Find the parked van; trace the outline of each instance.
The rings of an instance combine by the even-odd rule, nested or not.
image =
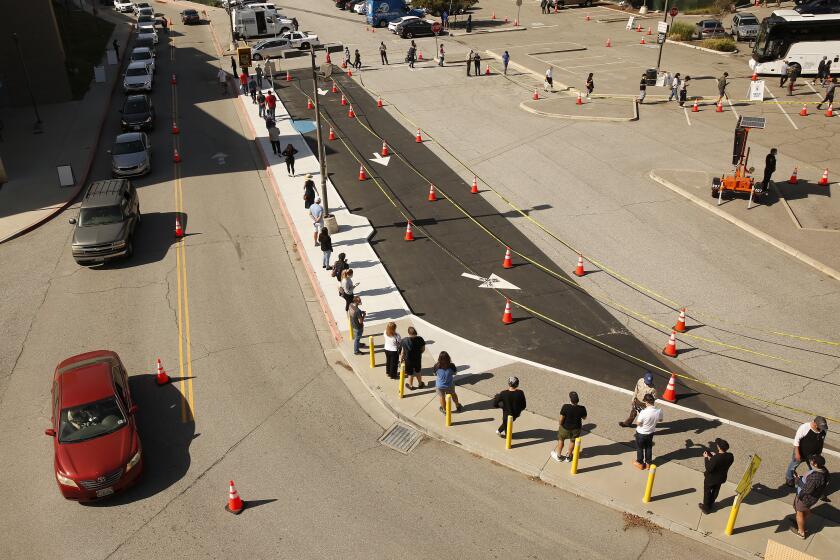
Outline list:
[[[426,14],[424,10],[415,9],[411,9],[405,0],[367,0],[367,23],[373,27],[385,27],[393,20],[406,16],[413,16],[422,17]]]
[[[245,7],[234,9],[233,14],[233,22],[234,30],[238,38],[248,39],[246,38],[280,35],[293,29],[291,20],[283,18],[278,14],[274,8],[268,8],[252,4]]]

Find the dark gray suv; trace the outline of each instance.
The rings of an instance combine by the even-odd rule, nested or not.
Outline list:
[[[71,219],[70,223],[75,225],[72,244],[72,255],[79,265],[93,265],[117,258],[129,258],[133,252],[133,239],[135,230],[141,219],[138,192],[126,178],[93,182],[84,194],[79,212],[78,219]]]

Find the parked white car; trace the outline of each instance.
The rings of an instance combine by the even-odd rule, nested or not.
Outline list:
[[[366,15],[367,13],[367,2],[361,2],[353,6],[353,11],[358,14],[362,15]]]
[[[153,85],[153,74],[148,62],[144,61],[137,61],[129,64],[124,75],[123,88],[124,92],[128,93],[140,91],[151,92]]]
[[[317,36],[318,35],[311,34],[307,32],[288,32],[281,35],[281,38],[288,40],[292,47],[297,48],[307,49],[311,46],[320,46],[321,44]]]
[[[148,48],[144,47],[139,47],[132,50],[129,58],[131,62],[143,62],[149,65],[151,72],[154,73],[156,69],[154,53]]]
[[[421,19],[417,16],[412,16],[404,16],[396,19],[388,23],[388,30],[392,32],[392,33],[396,33],[398,25],[407,21],[417,19]]]
[[[145,27],[143,28],[139,28],[137,32],[137,39],[152,39],[154,44],[158,44],[159,39],[158,35],[154,29]]]
[[[129,0],[114,0],[113,4],[116,11],[124,13],[130,12],[134,12],[134,5],[133,1]]]
[[[288,40],[284,38],[273,38],[263,40],[255,44],[251,48],[251,57],[253,61],[266,60],[270,58],[282,57],[284,51],[289,51],[293,48]]]

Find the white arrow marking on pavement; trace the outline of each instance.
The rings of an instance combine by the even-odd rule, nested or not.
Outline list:
[[[383,157],[378,153],[374,153],[374,158],[369,161],[373,161],[372,162],[381,164],[385,166],[387,166],[389,162],[391,156]]]
[[[216,159],[218,164],[221,165],[225,165],[225,160],[228,156],[227,154],[220,152],[211,156],[210,155],[211,159]]]
[[[325,89],[323,90],[319,88],[318,87],[318,91],[317,89],[319,95],[325,95],[330,91]]]
[[[481,282],[478,287],[483,288],[510,289],[520,290],[520,288],[492,273],[489,278],[482,277],[466,273],[462,273],[461,276],[473,279]]]

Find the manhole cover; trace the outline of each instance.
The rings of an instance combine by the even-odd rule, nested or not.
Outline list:
[[[404,454],[408,454],[415,448],[422,438],[422,435],[417,431],[403,424],[395,423],[383,434],[379,441],[384,445]]]

